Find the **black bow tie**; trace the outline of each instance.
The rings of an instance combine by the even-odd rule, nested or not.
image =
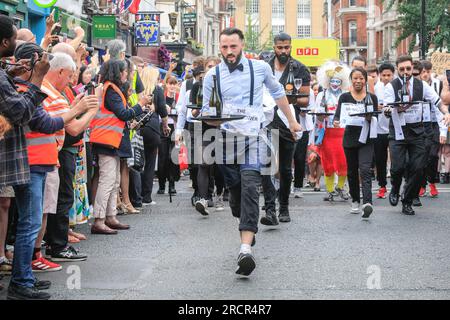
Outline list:
[[[229,65],[229,69],[230,73],[234,72],[236,70],[240,70],[242,72],[244,69],[244,67],[242,63],[240,63],[236,66],[234,67],[230,67]]]

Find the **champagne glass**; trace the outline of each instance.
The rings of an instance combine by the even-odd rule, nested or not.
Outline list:
[[[295,79],[294,80],[294,85],[296,89],[298,95],[300,89],[302,86],[302,79],[297,78]]]

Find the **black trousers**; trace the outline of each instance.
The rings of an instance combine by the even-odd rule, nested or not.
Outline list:
[[[424,166],[424,174],[421,186],[424,187],[427,185],[427,182],[432,183],[439,183],[438,174],[439,157],[440,143],[440,134],[439,127],[437,123],[430,123],[427,129],[428,131],[426,137],[426,156]]]
[[[58,171],[60,181],[57,205],[56,214],[49,214],[47,224],[46,243],[50,246],[53,253],[62,251],[68,245],[69,219],[69,210],[72,208],[74,200],[74,195],[73,180],[75,175],[76,163],[76,155],[66,150],[62,149],[59,153],[58,159],[59,157],[60,167]]]
[[[361,178],[362,191],[363,195],[363,204],[369,203],[372,204],[372,178],[371,171],[374,152],[374,146],[372,143],[368,143],[359,147],[351,148],[344,148],[348,168],[347,175],[349,187],[349,191],[353,202],[360,202],[360,189],[359,178]]]
[[[142,187],[142,193],[143,201],[150,202],[152,201],[153,179],[154,179],[156,159],[157,155],[158,147],[157,145],[144,145],[145,163],[144,171],[141,175]]]
[[[279,165],[280,181],[279,200],[280,206],[285,206],[286,208],[289,204],[289,198],[292,181],[292,164],[295,148],[295,142],[290,141],[280,138],[279,141]]]
[[[230,196],[229,203],[233,217],[240,218],[239,231],[250,231],[257,233],[258,229],[259,211],[259,195],[258,188],[261,183],[261,176],[259,172],[250,170],[240,171],[239,166],[237,165],[221,165],[223,170],[227,170],[229,174],[235,176],[234,184],[229,186]]]
[[[198,165],[197,179],[198,191],[198,196],[204,199],[211,199],[214,192],[214,181],[215,183],[214,174],[214,165],[201,164],[203,165]]]
[[[133,205],[133,206],[142,204],[142,182],[141,173],[130,167],[129,172],[129,192],[130,200]]]
[[[269,175],[262,175],[261,178],[264,200],[265,212],[272,211],[276,211],[276,201],[277,193],[275,187],[272,182],[271,176]]]
[[[219,168],[217,164],[214,164],[214,180],[216,188],[216,192],[218,196],[223,195],[223,194],[225,187],[225,183],[223,174]]]
[[[309,131],[304,131],[301,139],[296,143],[294,155],[294,164],[295,168],[294,175],[294,188],[303,188],[303,183],[305,175],[306,161],[307,150],[309,139]]]
[[[387,165],[388,153],[389,141],[388,134],[379,134],[374,144],[375,161],[377,173],[377,177],[378,183],[380,187],[386,187],[387,183]]]
[[[166,137],[161,137],[161,142],[158,149],[158,176],[160,188],[163,189],[167,180],[170,185],[174,185],[174,182],[179,180],[180,173],[179,166],[173,163],[171,156],[172,152],[175,147],[175,143],[170,136]],[[174,131],[173,125],[169,125],[172,131]]]
[[[403,202],[405,204],[412,204],[412,200],[418,195],[423,177],[424,167],[424,159],[426,156],[425,139],[424,135],[417,135],[408,128],[404,128],[404,133],[405,139],[397,141],[393,140],[388,141],[391,154],[391,178],[392,192],[398,194],[400,193],[400,189],[405,172],[407,176]]]

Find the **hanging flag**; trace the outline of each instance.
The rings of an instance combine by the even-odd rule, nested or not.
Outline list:
[[[113,2],[116,6],[116,14],[121,14],[128,10],[131,5],[132,5],[133,1],[134,0],[113,0]]]
[[[141,0],[134,0],[129,8],[129,12],[133,14],[136,14],[139,10],[139,8]]]

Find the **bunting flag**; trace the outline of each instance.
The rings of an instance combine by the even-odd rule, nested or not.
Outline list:
[[[112,1],[116,6],[116,14],[121,14],[128,10],[134,1],[135,0],[112,0]]]

